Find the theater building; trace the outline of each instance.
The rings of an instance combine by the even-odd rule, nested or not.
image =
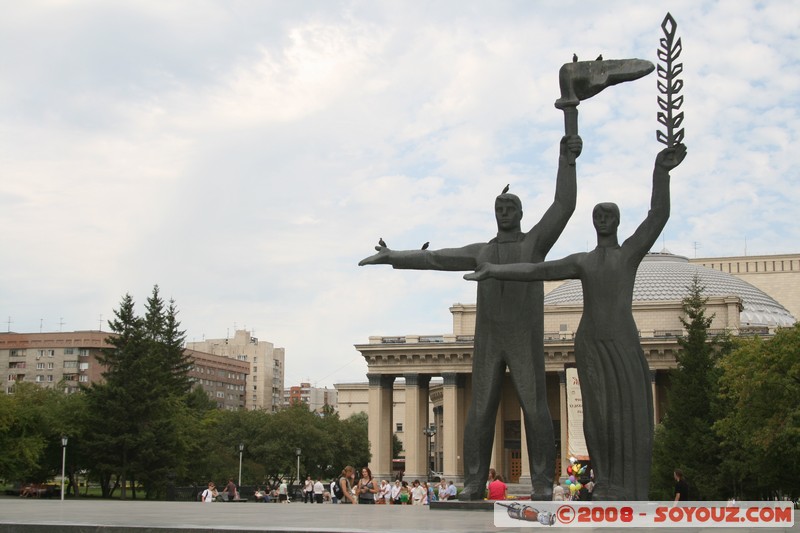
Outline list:
[[[457,482],[464,481],[463,453],[464,425],[471,394],[471,373],[476,305],[457,303],[450,307],[453,323],[451,334],[371,336],[368,343],[355,345],[368,364],[368,383],[337,385],[340,415],[344,418],[360,410],[368,412],[372,460],[369,466],[377,478],[389,478],[392,474],[392,435],[397,434],[403,441],[406,479],[424,478],[431,469]],[[735,335],[772,335],[777,328],[793,325],[795,318],[787,308],[797,309],[800,302],[800,254],[762,258],[735,258],[691,260],[667,253],[649,254],[639,267],[634,289],[633,312],[640,335],[642,348],[650,367],[650,379],[654,400],[654,425],[664,414],[669,369],[676,367],[677,337],[683,334],[682,303],[696,275],[705,289],[707,316],[713,316],[712,333],[726,330]],[[578,279],[546,286],[544,326],[545,368],[549,407],[556,438],[558,475],[566,471],[569,457],[583,448],[579,407],[569,395],[577,390],[568,379],[574,368],[573,340],[582,314],[582,290]],[[531,483],[521,411],[510,377],[506,373],[495,429],[492,466],[510,482]],[[761,277],[756,280],[771,293],[743,280],[757,268]]]

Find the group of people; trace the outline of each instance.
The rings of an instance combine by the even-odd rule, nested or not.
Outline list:
[[[206,489],[198,496],[203,503],[208,503],[216,501],[226,501],[239,500],[240,498],[239,492],[232,478],[229,478],[228,482],[222,491],[218,491],[214,482],[210,481]]]
[[[414,480],[410,483],[398,478],[392,483],[384,479],[379,481],[373,478],[371,470],[367,467],[363,467],[360,472],[360,476],[356,479],[356,470],[351,466],[346,466],[342,471],[338,479],[331,485],[332,503],[351,504],[410,505],[427,505],[430,501],[456,499],[457,490],[452,481],[441,480],[437,487],[425,481]]]
[[[442,479],[437,483],[415,480],[410,484],[399,477],[392,483],[385,480],[378,481],[373,478],[371,470],[367,467],[362,467],[360,477],[356,478],[356,470],[351,466],[346,466],[338,477],[327,486],[320,479],[314,480],[308,475],[303,487],[303,503],[366,504],[403,505],[426,505],[433,501],[457,500],[458,491],[453,482]],[[200,494],[200,501],[205,502],[239,500],[240,495],[231,477],[223,491],[218,491],[213,481],[208,483],[208,487]],[[587,501],[591,500],[594,486],[593,478],[589,478],[582,486],[580,490],[572,493],[559,484],[553,485],[553,500],[558,501],[574,500]],[[487,479],[485,495],[487,500],[505,500],[508,496],[507,492],[508,488],[501,475],[491,468]],[[289,503],[287,483],[283,480],[280,485],[270,491],[257,488],[254,495],[256,502],[264,502],[277,501],[283,503]],[[688,497],[688,485],[681,471],[676,469],[674,476],[676,481],[675,492],[675,501],[686,501]]]
[[[311,476],[307,476],[303,489],[303,503],[324,503],[325,501],[330,499],[330,494],[326,489],[321,479],[313,480]]]

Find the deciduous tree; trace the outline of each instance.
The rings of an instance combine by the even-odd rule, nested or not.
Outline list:
[[[726,410],[715,425],[726,454],[721,469],[738,497],[752,500],[781,497],[798,498],[800,494],[800,383],[800,323],[795,326],[778,330],[773,338],[764,340],[758,337],[740,340],[738,347],[722,362],[721,394]]]

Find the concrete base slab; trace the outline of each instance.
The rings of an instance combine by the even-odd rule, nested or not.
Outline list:
[[[345,533],[404,533],[421,532],[452,533],[524,533],[529,527],[494,527],[494,512],[476,512],[453,506],[433,511],[426,506],[301,504],[258,504],[226,505],[222,503],[79,500],[55,501],[2,498],[0,502],[0,533],[231,533],[270,532],[275,533],[322,532]],[[800,531],[800,521],[795,511],[795,528],[769,528],[770,533]],[[559,531],[612,531],[609,529],[560,527]],[[715,528],[714,532],[727,531],[741,533],[745,528]],[[649,532],[653,529],[625,528],[626,532]],[[698,529],[685,529],[681,531],[702,531]],[[488,504],[492,502],[459,502]]]
[[[438,501],[430,503],[430,509],[433,510],[466,511],[477,511],[492,512],[494,508],[494,502],[486,500],[465,501],[453,500],[448,500],[446,501]]]

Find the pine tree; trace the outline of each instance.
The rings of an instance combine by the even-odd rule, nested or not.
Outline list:
[[[717,402],[720,372],[717,363],[722,353],[729,349],[728,335],[710,336],[709,331],[714,316],[706,316],[705,310],[707,299],[702,295],[705,289],[696,275],[689,288],[689,295],[683,300],[682,307],[684,316],[680,318],[687,334],[677,340],[682,349],[677,356],[677,368],[670,373],[671,384],[669,389],[667,410],[662,425],[657,429],[653,456],[652,483],[654,499],[671,499],[674,482],[672,476],[674,469],[681,469],[690,482],[690,497],[694,499],[711,500],[722,499],[724,490],[720,483],[718,468],[721,453],[713,427],[717,414]]]
[[[104,496],[110,496],[114,489],[110,485],[115,473],[122,481],[122,498],[126,497],[127,483],[131,461],[136,457],[142,437],[139,428],[139,422],[147,413],[143,403],[142,390],[147,384],[147,378],[141,372],[146,366],[146,345],[143,329],[143,322],[135,313],[135,304],[130,294],[125,294],[118,309],[114,310],[115,318],[107,323],[113,334],[105,339],[111,347],[102,350],[97,360],[105,367],[103,374],[105,382],[93,384],[88,391],[90,416],[97,425],[97,431],[88,445],[97,461],[97,468]]]
[[[165,366],[171,380],[170,387],[175,395],[182,396],[190,392],[192,384],[188,375],[192,365],[192,361],[186,353],[184,346],[186,338],[185,331],[180,329],[180,323],[177,319],[178,312],[175,301],[171,299],[165,313],[164,317],[162,343],[165,356]]]
[[[136,317],[133,298],[126,293],[109,326],[113,334],[105,340],[111,347],[104,350],[98,361],[105,366],[105,382],[93,385],[88,391],[92,414],[99,428],[91,445],[98,460],[98,471],[105,496],[111,496],[113,476],[118,476],[122,483],[122,498],[126,497],[127,481],[138,480],[144,487],[148,497],[157,496],[164,488],[168,474],[177,470],[187,457],[179,451],[185,447],[182,436],[180,419],[187,408],[185,399],[190,387],[188,375],[190,363],[183,353],[184,336],[176,319],[177,309],[172,300],[166,310],[157,285],[146,303],[145,317]]]

